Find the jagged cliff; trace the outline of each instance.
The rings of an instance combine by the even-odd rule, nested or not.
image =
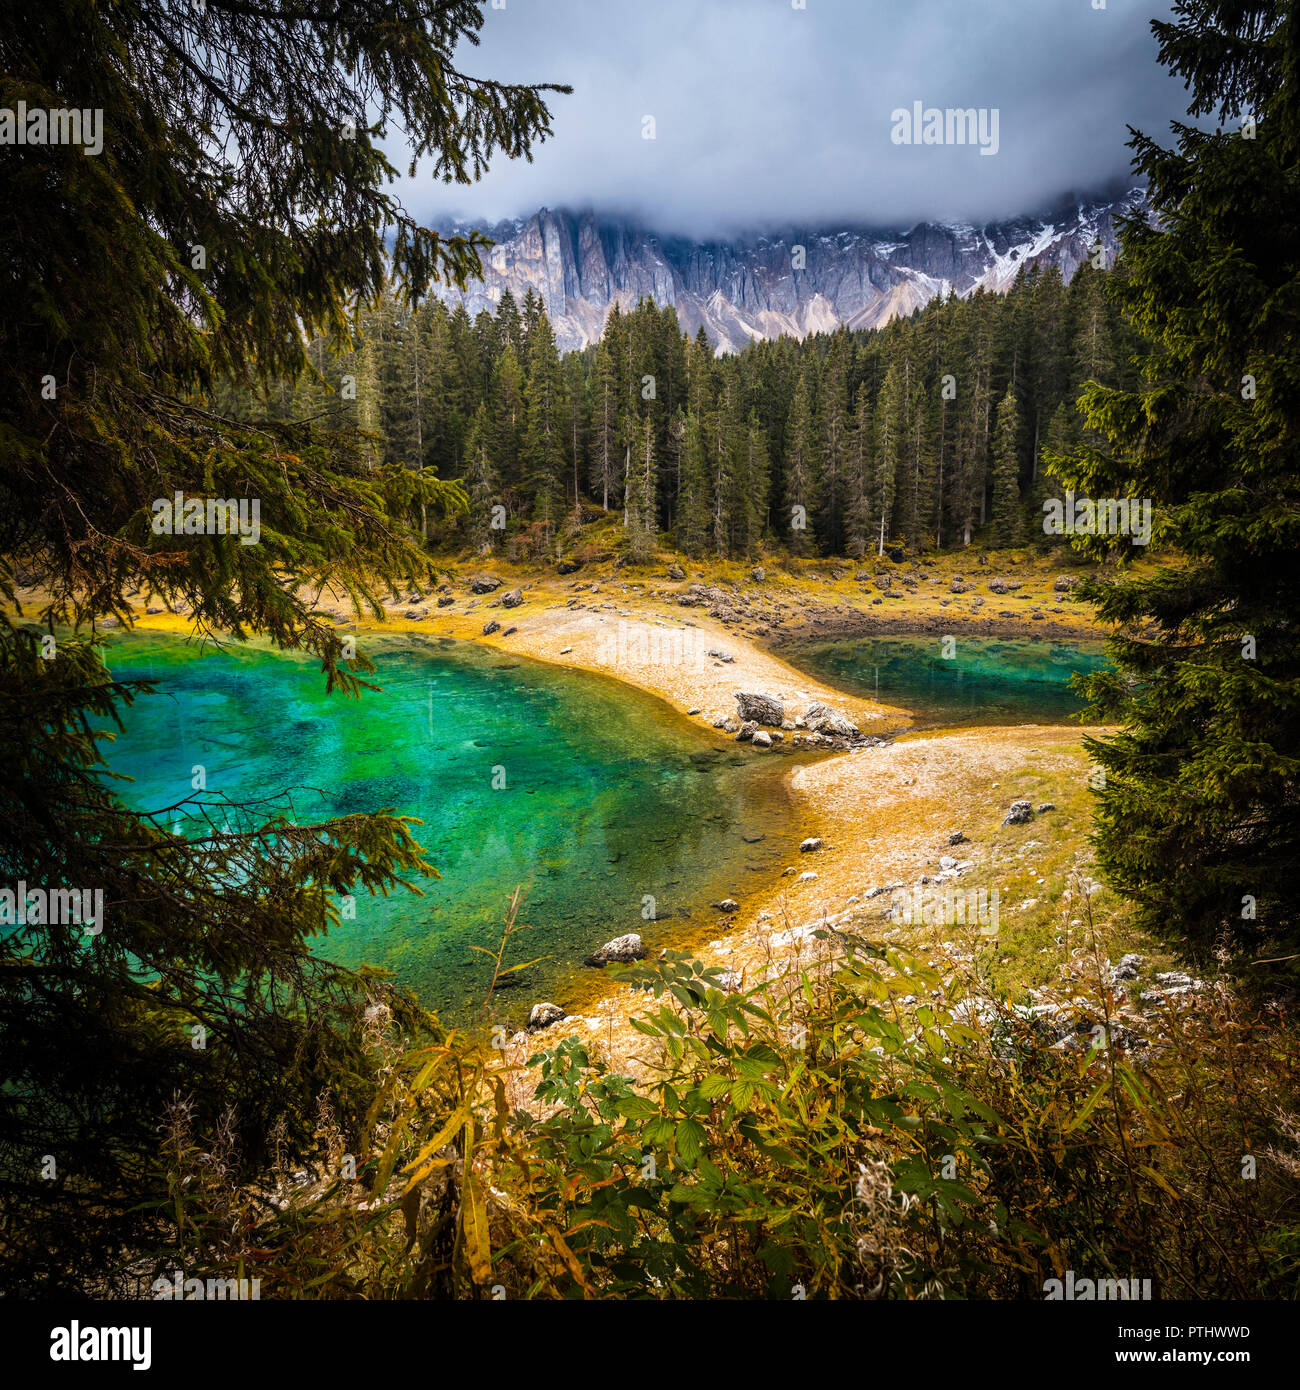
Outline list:
[[[1115,219],[1145,207],[1143,192],[1136,188],[1119,197],[1081,200],[1040,217],[1026,217],[982,225],[921,223],[902,233],[876,229],[821,230],[721,241],[696,241],[660,235],[625,220],[545,208],[529,218],[481,228],[497,243],[484,257],[484,276],[464,291],[443,290],[448,303],[463,302],[470,315],[493,308],[507,286],[519,301],[530,286],[543,299],[562,350],[577,349],[598,338],[612,304],[631,308],[645,295],[674,306],[683,328],[694,334],[702,324],[718,351],[737,351],[749,341],[788,334],[799,338],[843,324],[868,329],[922,306],[937,295],[1006,289],[1024,264],[1056,264],[1068,280],[1099,239],[1110,258],[1116,253]]]

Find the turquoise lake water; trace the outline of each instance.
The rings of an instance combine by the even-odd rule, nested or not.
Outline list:
[[[516,977],[511,1016],[552,994],[570,1003],[599,981],[580,962],[610,937],[639,930],[650,949],[725,928],[711,904],[725,896],[743,900],[798,855],[793,808],[780,782],[793,760],[724,743],[647,695],[612,681],[450,640],[409,636],[366,639],[383,693],[326,696],[317,661],[255,645],[203,650],[179,638],[127,633],[112,642],[109,661],[116,677],[151,679],[159,689],[124,712],[125,729],[105,751],[110,768],[135,780],[116,785],[129,804],[153,811],[191,797],[191,767],[204,765],[208,792],[239,802],[291,793],[299,821],[387,807],[423,820],[415,835],[443,877],[421,880],[426,896],[357,897],[357,917],[313,946],[340,963],[381,965],[452,1020],[477,1010],[491,967],[471,946],[495,946],[509,895],[518,883],[525,887],[522,933],[506,961],[549,957]],[[1071,673],[1101,664],[1099,646],[959,640],[954,661],[942,660],[937,637],[827,642],[783,654],[831,685],[913,710],[921,726],[1061,721],[1082,706],[1066,684]]]
[[[298,820],[390,807],[423,820],[415,835],[443,877],[420,881],[427,896],[357,897],[357,915],[312,948],[351,966],[366,962],[389,969],[427,1004],[455,1018],[481,1002],[491,967],[471,946],[495,946],[508,897],[517,883],[527,889],[520,920],[529,924],[506,961],[553,957],[518,976],[520,1006],[574,987],[584,956],[613,936],[638,930],[652,949],[719,920],[709,904],[727,895],[740,899],[789,861],[797,839],[781,777],[792,761],[723,745],[647,695],[598,677],[513,658],[467,643],[415,637],[368,639],[361,644],[376,661],[382,693],[326,697],[318,662],[250,645],[202,652],[179,638],[132,634],[114,641],[109,659],[115,677],[150,678],[159,688],[124,712],[125,731],[104,752],[111,769],[136,779],[116,786],[130,805],[154,811],[189,797],[192,765],[205,766],[208,790],[239,802],[293,791]],[[646,895],[654,897],[655,921],[642,917]]]
[[[1084,702],[1068,685],[1073,673],[1094,671],[1105,663],[1101,644],[957,638],[952,659],[943,658],[940,636],[869,638],[804,645],[781,654],[829,684],[858,695],[913,710],[919,727],[1065,722],[1084,707]]]

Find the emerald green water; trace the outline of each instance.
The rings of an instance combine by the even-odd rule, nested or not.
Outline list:
[[[743,900],[765,874],[788,863],[796,839],[781,775],[790,761],[717,742],[648,696],[594,676],[503,656],[468,643],[415,637],[366,639],[384,693],[326,697],[318,662],[249,645],[204,652],[180,639],[130,633],[113,642],[109,657],[114,676],[154,680],[159,690],[124,713],[125,731],[105,751],[110,768],[136,780],[116,785],[124,800],[152,811],[191,798],[191,767],[205,767],[208,792],[239,802],[293,791],[299,821],[386,807],[421,818],[416,836],[443,877],[422,879],[423,898],[400,891],[387,899],[357,895],[357,916],[313,947],[341,963],[385,966],[429,1006],[455,1017],[480,1003],[491,967],[471,946],[495,946],[507,900],[516,883],[527,886],[521,920],[530,924],[509,960],[553,957],[521,974],[512,1018],[538,999],[571,991],[585,955],[613,936],[638,930],[651,950],[718,919],[708,904],[726,895]],[[645,896],[653,895],[656,920],[642,918]]]
[[[1101,643],[1082,642],[1067,644],[1034,641],[957,638],[952,659],[943,658],[940,636],[859,639],[804,645],[781,654],[822,680],[849,692],[913,711],[918,727],[1064,722],[1085,706],[1068,684],[1073,673],[1094,671],[1105,663]]]

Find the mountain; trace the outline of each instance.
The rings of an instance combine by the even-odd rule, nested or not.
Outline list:
[[[495,306],[506,286],[520,302],[529,286],[542,298],[562,350],[578,349],[598,338],[612,304],[631,309],[646,294],[661,305],[674,304],[681,326],[693,335],[702,325],[718,351],[738,351],[751,340],[832,330],[841,323],[855,329],[875,327],[953,291],[964,297],[980,287],[1004,292],[1024,265],[1058,265],[1067,281],[1100,239],[1111,261],[1116,253],[1115,218],[1145,209],[1145,191],[1135,187],[1119,197],[1077,200],[1044,214],[983,225],[920,223],[905,231],[854,228],[705,242],[667,236],[618,218],[544,208],[531,217],[495,225],[455,224],[442,230],[464,232],[476,225],[497,243],[484,256],[484,276],[462,292],[444,288],[441,295],[451,306],[462,301],[471,317]],[[804,247],[802,268],[794,269],[798,246]]]

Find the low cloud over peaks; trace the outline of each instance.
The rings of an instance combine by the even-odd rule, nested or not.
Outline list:
[[[1128,177],[1128,125],[1162,136],[1186,106],[1182,85],[1159,68],[1149,18],[1169,13],[1164,0],[1108,0],[1104,10],[1089,0],[808,0],[802,10],[782,0],[507,0],[505,9],[488,10],[480,45],[461,54],[463,68],[505,80],[571,82],[575,92],[552,100],[555,133],[530,163],[502,160],[472,189],[444,186],[423,175],[405,182],[401,196],[413,211],[433,222],[457,216],[486,221],[528,214],[542,206],[617,208],[665,230],[703,238],[760,226],[835,224],[904,225],[922,220],[999,218],[1042,206],[1069,189],[1094,189]],[[996,153],[982,154],[980,143],[898,143],[896,111],[928,110],[985,112],[985,131],[997,128]]]

